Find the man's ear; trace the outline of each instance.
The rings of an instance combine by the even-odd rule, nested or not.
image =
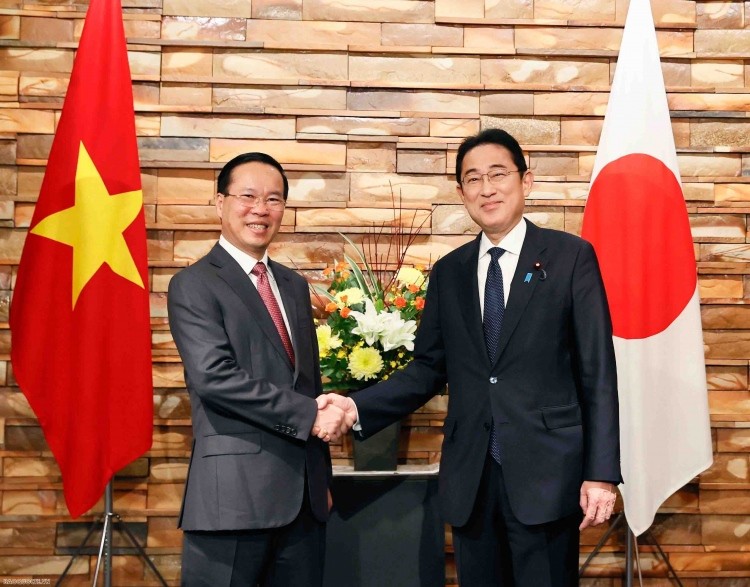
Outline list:
[[[522,182],[524,197],[527,197],[530,193],[533,186],[534,180],[533,172],[527,170],[522,179]]]
[[[463,203],[465,203],[465,199],[464,194],[462,188],[460,184],[456,184],[456,191],[460,198]]]
[[[224,197],[221,193],[217,193],[216,196],[216,208],[217,214],[220,219],[222,218],[223,209]]]

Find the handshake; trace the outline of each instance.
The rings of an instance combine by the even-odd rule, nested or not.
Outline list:
[[[358,413],[354,401],[349,397],[332,393],[330,394],[323,394],[317,397],[318,410],[316,418],[312,428],[312,434],[327,443],[338,440],[344,434],[350,430],[358,420]]]

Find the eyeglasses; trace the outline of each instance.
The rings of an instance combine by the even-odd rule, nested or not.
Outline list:
[[[276,196],[271,196],[265,199],[252,194],[236,194],[224,193],[223,196],[236,198],[238,203],[245,208],[252,209],[258,207],[262,202],[269,210],[279,211],[285,209],[286,202],[282,197]]]
[[[473,173],[465,175],[461,182],[465,189],[469,191],[477,191],[483,184],[483,178],[486,176],[488,180],[492,185],[499,186],[503,181],[507,177],[512,173],[518,172],[521,173],[526,173],[519,170],[510,170],[503,168],[499,168],[484,174]]]

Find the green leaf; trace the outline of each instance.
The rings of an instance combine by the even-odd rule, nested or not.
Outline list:
[[[375,295],[368,293],[368,296],[374,301],[377,299],[383,299],[383,294],[382,289],[369,263],[360,248],[347,236],[343,233],[339,232],[343,239],[353,247],[357,253],[362,264],[367,272],[370,282],[373,287]],[[345,255],[348,262],[359,271],[359,274],[362,275],[356,262],[353,262],[349,257]],[[364,291],[369,291],[369,289]]]
[[[315,293],[321,295],[328,299],[330,301],[335,302],[335,297],[326,289],[318,285],[314,284],[310,284],[310,287],[314,294]]]
[[[370,289],[368,285],[362,272],[354,260],[347,255],[345,255],[345,260],[349,263],[351,271],[355,278],[357,282],[357,286],[363,291],[368,298],[374,301],[376,299]]]

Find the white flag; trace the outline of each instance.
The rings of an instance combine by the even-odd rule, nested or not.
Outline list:
[[[668,497],[713,463],[696,265],[688,218],[682,190],[652,14],[648,0],[631,0],[583,221],[582,237],[592,242],[598,255],[612,315],[619,388],[623,494],[627,522],[636,536],[650,528],[657,510]]]

